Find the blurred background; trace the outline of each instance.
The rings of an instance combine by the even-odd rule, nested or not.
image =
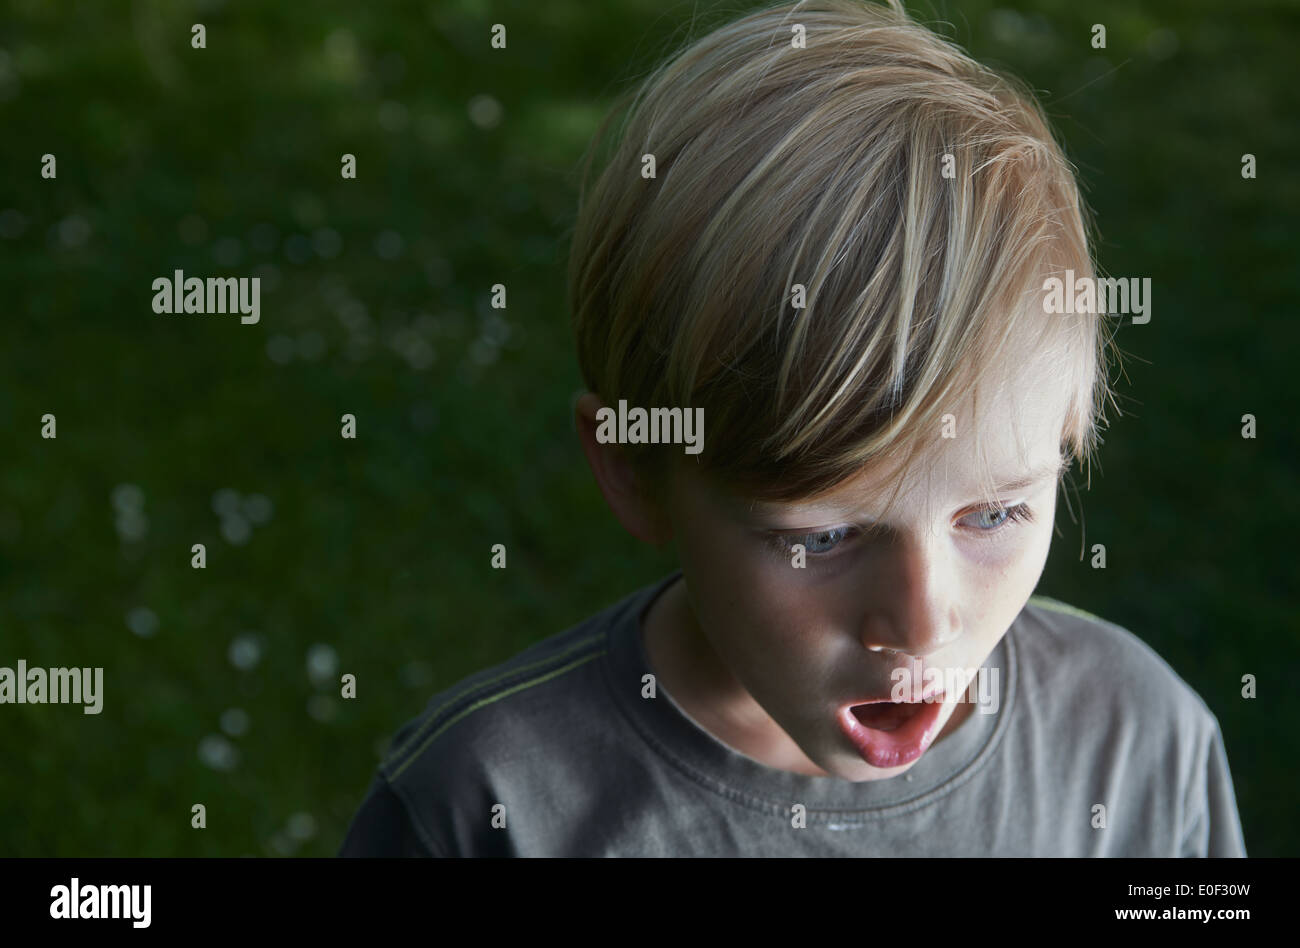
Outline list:
[[[0,335],[0,666],[104,666],[104,711],[95,717],[69,705],[0,705],[0,855],[333,855],[391,734],[438,690],[571,625],[676,567],[672,552],[640,545],[608,514],[577,443],[570,407],[581,386],[564,307],[564,270],[582,152],[613,97],[679,44],[761,4],[628,0],[519,2],[313,3],[4,0],[0,12],[0,284],[8,304]],[[1121,416],[1113,419],[1092,484],[1058,506],[1058,536],[1039,590],[1131,628],[1199,692],[1222,725],[1251,856],[1300,854],[1297,573],[1296,304],[1300,291],[1300,87],[1295,83],[1296,3],[1121,0],[909,3],[911,13],[1037,89],[1078,171],[1100,228],[1099,262],[1112,275],[1152,277],[1152,322],[1122,330]],[[262,320],[153,314],[151,281],[179,268],[189,276],[260,276]],[[1105,542],[1108,568],[1094,571],[1082,549]],[[491,544],[507,545],[508,570],[489,569]],[[508,285],[508,308],[489,307],[491,284]],[[339,438],[341,414],[357,416],[357,440]],[[357,676],[357,699],[338,697],[342,673]],[[489,47],[491,24],[507,25],[507,49]],[[40,438],[42,414],[57,415],[57,440]],[[207,806],[207,830],[190,829],[192,804]],[[207,545],[207,569],[191,569],[191,544]],[[1258,699],[1241,698],[1241,675],[1258,676]],[[340,178],[342,154],[357,156],[357,179]],[[1091,48],[1091,24],[1107,26],[1107,49]],[[207,49],[190,48],[192,23],[205,24]],[[1256,155],[1258,179],[1241,178],[1242,154]],[[44,153],[57,156],[57,179],[39,177]],[[1243,440],[1240,417],[1257,416],[1258,438]]]

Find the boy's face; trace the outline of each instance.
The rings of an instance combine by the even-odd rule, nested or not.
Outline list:
[[[827,493],[797,504],[752,503],[728,494],[682,464],[672,483],[667,512],[681,559],[686,591],[665,635],[677,637],[674,654],[686,656],[697,720],[744,722],[744,747],[767,748],[771,765],[858,781],[892,777],[908,769],[951,722],[979,712],[966,702],[956,718],[958,693],[945,694],[942,701],[916,701],[923,685],[951,683],[955,672],[979,668],[1008,629],[1038,583],[1049,549],[1061,463],[1060,444],[1066,410],[1066,386],[1048,370],[1035,377],[1020,376],[991,400],[981,396],[978,425],[969,408],[956,414],[956,437],[936,440],[925,469],[909,472],[890,518],[881,521],[893,469],[878,466]],[[994,494],[1008,513],[985,505],[978,485],[976,438],[986,454],[995,486],[1036,478]],[[917,688],[906,708],[890,702],[903,670]],[[805,545],[806,567],[792,567],[794,542]]]

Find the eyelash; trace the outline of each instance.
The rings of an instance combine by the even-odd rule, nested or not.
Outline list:
[[[845,535],[827,551],[806,551],[805,555],[810,559],[825,559],[834,555],[844,542],[860,535],[864,531],[849,524],[805,533],[769,533],[764,537],[768,547],[779,556],[787,558],[794,554],[792,547],[795,542],[843,530]],[[1005,513],[1005,519],[997,525],[986,530],[974,529],[984,538],[990,538],[1003,532],[1008,524],[1034,522],[1034,513],[1027,504],[1021,503],[1008,507],[995,506],[980,508],[971,514],[990,514]]]

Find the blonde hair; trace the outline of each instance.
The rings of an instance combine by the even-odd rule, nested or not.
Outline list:
[[[941,416],[973,396],[981,382],[1002,380],[1027,359],[1057,358],[1071,398],[1061,445],[1067,458],[1091,460],[1108,388],[1105,321],[1097,315],[1046,315],[1040,299],[1044,276],[1067,267],[1093,278],[1084,209],[1071,169],[1032,95],[909,18],[903,9],[846,0],[812,0],[755,11],[698,39],[652,72],[634,91],[615,149],[593,186],[589,181],[594,158],[621,109],[616,105],[597,134],[585,161],[569,271],[569,301],[583,381],[609,405],[703,407],[708,437],[696,463],[727,486],[755,499],[786,501],[816,495],[857,473],[868,461],[902,451],[909,458],[939,437]],[[641,469],[663,474],[661,453],[681,456],[681,447],[623,445]],[[806,287],[806,309],[792,307],[794,284]],[[656,156],[657,177],[640,174],[646,154]],[[806,29],[806,49],[792,46],[796,23]]]

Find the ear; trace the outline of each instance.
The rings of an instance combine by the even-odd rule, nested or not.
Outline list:
[[[583,449],[600,490],[611,510],[630,534],[658,548],[672,538],[671,524],[666,511],[661,510],[644,488],[641,476],[617,443],[600,443],[595,435],[599,426],[596,413],[605,406],[597,394],[587,392],[578,399],[575,409],[576,426]]]

